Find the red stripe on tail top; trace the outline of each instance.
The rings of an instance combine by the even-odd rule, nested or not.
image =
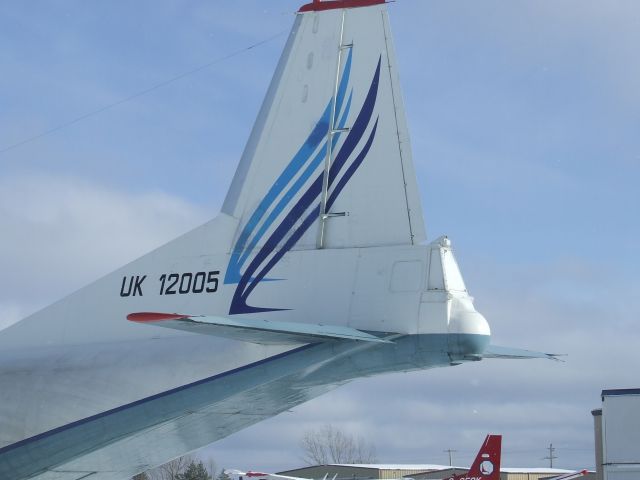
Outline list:
[[[369,6],[385,3],[385,0],[330,0],[326,1],[314,0],[313,2],[302,6],[298,12],[321,11],[334,9],[353,8]]]
[[[154,322],[170,320],[174,320],[188,318],[188,315],[174,314],[167,313],[149,312],[140,312],[127,315],[127,320],[140,323],[150,322]]]

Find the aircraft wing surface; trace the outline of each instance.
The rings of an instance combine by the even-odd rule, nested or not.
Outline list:
[[[407,335],[396,338],[393,343],[341,341],[307,344],[264,359],[150,396],[42,433],[0,449],[0,478],[16,480],[120,480],[131,477],[132,473],[159,465],[178,452],[189,452],[255,423],[288,410],[356,378],[401,370],[411,371],[434,365],[445,365],[449,363],[444,337],[439,348],[425,350],[418,336]]]
[[[134,322],[148,324],[195,333],[217,336],[255,343],[280,345],[314,343],[330,340],[353,340],[371,342],[390,343],[389,341],[366,332],[345,326],[301,323],[242,318],[234,318],[222,316],[198,315],[185,315],[165,313],[145,312],[128,314],[127,319]]]
[[[553,360],[560,361],[558,358],[559,354],[552,354],[521,349],[494,345],[489,345],[483,353],[482,358],[518,359],[545,358]]]

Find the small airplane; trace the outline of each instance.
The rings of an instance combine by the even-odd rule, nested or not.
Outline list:
[[[500,480],[501,445],[502,435],[487,435],[473,463],[467,473],[454,475],[443,480]]]
[[[443,480],[500,480],[501,454],[501,445],[502,435],[486,435],[486,437],[473,463],[467,473],[459,474],[444,478]],[[309,480],[299,477],[295,477],[276,474],[251,471],[247,472],[231,469],[223,471],[233,480]],[[555,477],[547,479],[549,480],[573,480],[588,474],[588,470],[583,470],[576,472],[568,473]],[[329,474],[325,474],[322,480],[327,480]],[[337,474],[330,479],[336,480]]]
[[[474,306],[446,235],[427,243],[418,185],[413,162],[385,0],[314,0],[300,9],[218,217],[0,332],[0,478],[43,480],[119,480],[128,478],[215,441],[361,377],[455,365],[490,358],[555,358],[547,354],[492,345],[489,324]]]
[[[253,471],[243,472],[239,470],[231,469],[227,469],[223,472],[233,480],[309,480],[302,478],[269,473],[255,472]],[[326,473],[322,480],[326,480],[330,477]],[[335,480],[338,475],[334,475],[330,480]]]
[[[585,469],[584,470],[578,471],[571,473],[563,474],[559,476],[548,479],[549,480],[572,480],[588,475],[589,471]]]
[[[467,473],[455,475],[448,477],[442,480],[500,480],[501,450],[501,435],[487,435],[472,465]],[[551,478],[547,480],[573,480],[588,474],[588,470],[584,470],[575,472],[567,473]]]
[[[442,480],[500,480],[501,441],[501,435],[487,435],[468,473],[451,476]],[[287,476],[276,474],[250,471],[244,472],[238,470],[230,469],[223,471],[233,480],[309,480],[298,477]],[[327,480],[328,473],[324,475],[323,480]],[[335,474],[331,480],[335,480],[338,474]]]

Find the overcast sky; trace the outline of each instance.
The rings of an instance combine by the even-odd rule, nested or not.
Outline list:
[[[330,422],[375,443],[381,463],[448,463],[444,449],[455,448],[454,463],[468,466],[487,432],[504,434],[503,465],[545,467],[546,446],[554,443],[559,467],[594,467],[592,409],[599,407],[601,389],[639,387],[640,231],[640,59],[640,5],[637,1],[399,0],[389,6],[429,238],[449,234],[475,305],[490,322],[494,343],[569,354],[566,363],[543,361],[484,361],[477,364],[361,380],[212,445],[202,453],[227,468],[279,470],[301,466],[299,442],[303,432]],[[218,212],[300,1],[124,1],[70,0],[63,2],[9,0],[0,5],[0,327],[8,325],[214,216]],[[11,148],[9,147],[275,35],[272,41],[49,134]]]

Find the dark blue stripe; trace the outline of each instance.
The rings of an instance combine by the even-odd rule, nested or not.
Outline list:
[[[322,115],[322,116],[305,142],[292,159],[284,170],[276,180],[249,219],[238,239],[234,247],[225,276],[225,283],[234,283],[238,281],[241,267],[240,256],[246,247],[246,244],[258,223],[266,213],[270,206],[299,170],[309,159],[322,140],[328,127],[331,110],[331,103],[330,101]]]
[[[271,260],[263,267],[257,275],[255,273],[262,264],[278,247],[297,222],[315,201],[319,198],[322,188],[323,177],[321,173],[298,201],[271,235],[243,273],[233,296],[230,308],[229,314],[248,313],[255,313],[279,310],[275,308],[254,307],[247,304],[247,298],[260,281],[265,277],[286,252],[290,250],[313,223],[313,213],[319,217],[319,207],[308,214],[304,221],[292,234],[293,242],[290,238],[275,254]],[[348,134],[330,169],[329,182],[330,186],[362,138],[371,119],[376,102],[378,89],[381,64],[380,56],[374,75],[362,108]],[[363,157],[358,164],[362,162]]]
[[[292,198],[298,193],[320,164],[322,159],[326,157],[326,142],[318,151],[314,159],[309,163],[305,170],[294,183],[292,187],[284,194],[280,200],[272,210],[268,217],[263,223],[259,230],[253,237],[250,243],[240,258],[238,264],[242,265],[268,229],[282,212]],[[339,128],[343,128],[350,109],[352,98],[352,94],[350,94],[346,106],[339,123]],[[333,137],[332,146],[336,144],[341,134],[338,134]]]
[[[249,219],[235,245],[225,275],[224,283],[238,283],[240,279],[241,268],[251,250],[260,239],[275,218],[272,214],[264,223],[263,227],[253,238],[249,247],[247,244],[254,230],[275,200],[309,159],[320,143],[326,136],[329,124],[329,119],[333,102],[333,98],[327,105],[324,112],[305,142],[269,190]],[[340,82],[336,102],[335,117],[339,115],[346,91],[350,75],[352,55],[352,50],[350,50]],[[344,119],[349,112],[345,112]]]
[[[329,177],[329,185],[331,185],[346,162],[362,138],[371,119],[376,102],[378,89],[381,64],[381,58],[380,56],[374,76],[363,106],[351,129],[343,145],[331,166]]]
[[[311,211],[300,227],[295,230],[290,237],[282,247],[272,258],[259,274],[255,276],[255,281],[259,282],[275,265],[294,245],[319,216],[319,206]],[[327,210],[329,210],[336,199],[349,180],[364,160],[371,146],[376,133],[378,122],[377,118],[373,128],[365,145],[360,153],[347,170],[333,190],[327,202]],[[247,290],[244,297],[246,299],[257,283],[253,283]]]
[[[246,300],[248,296],[258,283],[265,276],[275,263],[271,262],[268,263],[269,269],[262,269],[259,276],[254,276],[254,274],[259,267],[276,248],[289,231],[293,228],[298,220],[313,202],[317,199],[321,192],[322,188],[322,176],[318,176],[310,187],[302,196],[273,233],[265,244],[251,262],[244,273],[232,300],[232,313],[255,313],[276,310],[271,308],[253,307],[246,304]],[[281,255],[275,254],[279,260],[286,252],[283,247],[280,251]],[[306,231],[301,228],[297,228],[298,238]],[[242,311],[235,311],[234,307],[241,306]]]
[[[377,118],[371,133],[365,145],[360,153],[348,168],[333,190],[327,201],[327,209],[330,209],[342,190],[366,157],[371,146],[376,133],[378,122]]]

